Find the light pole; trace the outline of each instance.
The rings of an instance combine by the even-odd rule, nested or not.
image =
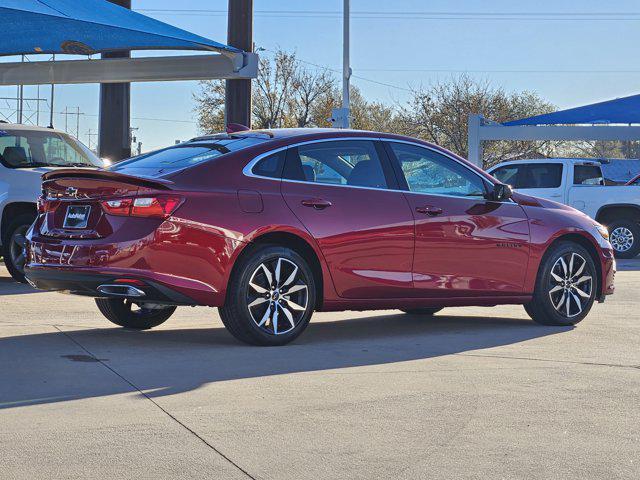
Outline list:
[[[343,101],[342,105],[343,113],[343,128],[350,128],[350,94],[349,89],[351,72],[350,63],[350,0],[344,0],[343,17]]]
[[[332,111],[332,116],[329,120],[334,128],[350,128],[350,98],[349,85],[351,73],[350,62],[350,0],[344,0],[343,15],[343,76],[342,74],[343,86],[342,104],[341,108],[334,108]]]

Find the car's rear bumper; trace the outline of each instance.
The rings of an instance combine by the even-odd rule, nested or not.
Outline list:
[[[93,297],[124,297],[120,294],[112,295],[98,290],[99,286],[110,285],[121,285],[125,286],[131,284],[145,294],[139,297],[130,297],[140,301],[179,305],[198,305],[217,306],[222,304],[221,294],[209,287],[192,280],[176,278],[144,271],[128,269],[112,269],[55,267],[38,265],[30,265],[25,268],[25,275],[29,283],[35,288],[43,290],[56,291]]]

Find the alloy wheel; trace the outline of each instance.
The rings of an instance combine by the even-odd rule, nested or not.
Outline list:
[[[17,228],[13,233],[10,239],[10,249],[11,261],[14,267],[21,273],[23,273],[26,261],[26,233],[29,229],[29,225],[24,225]]]
[[[549,296],[553,306],[558,313],[567,318],[574,317],[581,314],[584,308],[591,298],[593,291],[593,274],[589,265],[584,257],[578,253],[570,252],[559,257],[554,264],[551,270],[549,282]]]
[[[264,331],[272,335],[279,335],[287,333],[294,329],[303,318],[308,307],[309,295],[309,290],[300,268],[291,260],[280,257],[273,260],[261,263],[254,271],[249,280],[246,298],[246,304],[251,317],[255,324]]]
[[[610,235],[610,242],[614,249],[618,252],[625,252],[629,250],[633,245],[634,241],[634,236],[632,231],[626,227],[622,226],[614,228]]]

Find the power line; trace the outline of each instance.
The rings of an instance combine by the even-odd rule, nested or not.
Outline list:
[[[410,88],[406,88],[372,79],[358,75],[352,73],[351,77],[364,81],[400,90],[408,92],[413,92]],[[342,71],[338,69],[300,59],[297,58],[295,59],[301,63],[306,64],[318,68],[336,73],[342,73]],[[267,51],[271,53],[278,53],[274,50],[268,49],[263,47],[263,50]]]
[[[378,19],[387,20],[392,19],[415,20],[529,20],[592,21],[596,20],[611,21],[640,21],[640,12],[502,12],[455,12],[447,11],[443,12],[435,11],[381,11],[362,11],[353,11],[350,17],[362,19]],[[342,17],[342,12],[338,11],[306,10],[255,10],[254,16],[281,18],[334,18],[338,19]],[[161,15],[199,16],[203,15],[210,16],[227,16],[227,10],[201,9],[138,9],[139,12]]]

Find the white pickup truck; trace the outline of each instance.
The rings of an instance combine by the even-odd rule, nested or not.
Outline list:
[[[84,145],[66,133],[57,130],[39,127],[11,124],[0,121],[0,239],[1,253],[9,273],[18,281],[25,282],[23,273],[24,259],[23,249],[25,240],[24,235],[36,217],[36,201],[41,192],[41,175],[56,168],[80,167],[97,168],[103,163]]]
[[[508,184],[521,193],[560,202],[580,210],[609,228],[610,240],[618,258],[634,258],[640,251],[640,188],[634,185],[614,186],[606,186],[600,162],[581,159],[537,159],[504,162],[489,168],[488,172],[502,182]]]

